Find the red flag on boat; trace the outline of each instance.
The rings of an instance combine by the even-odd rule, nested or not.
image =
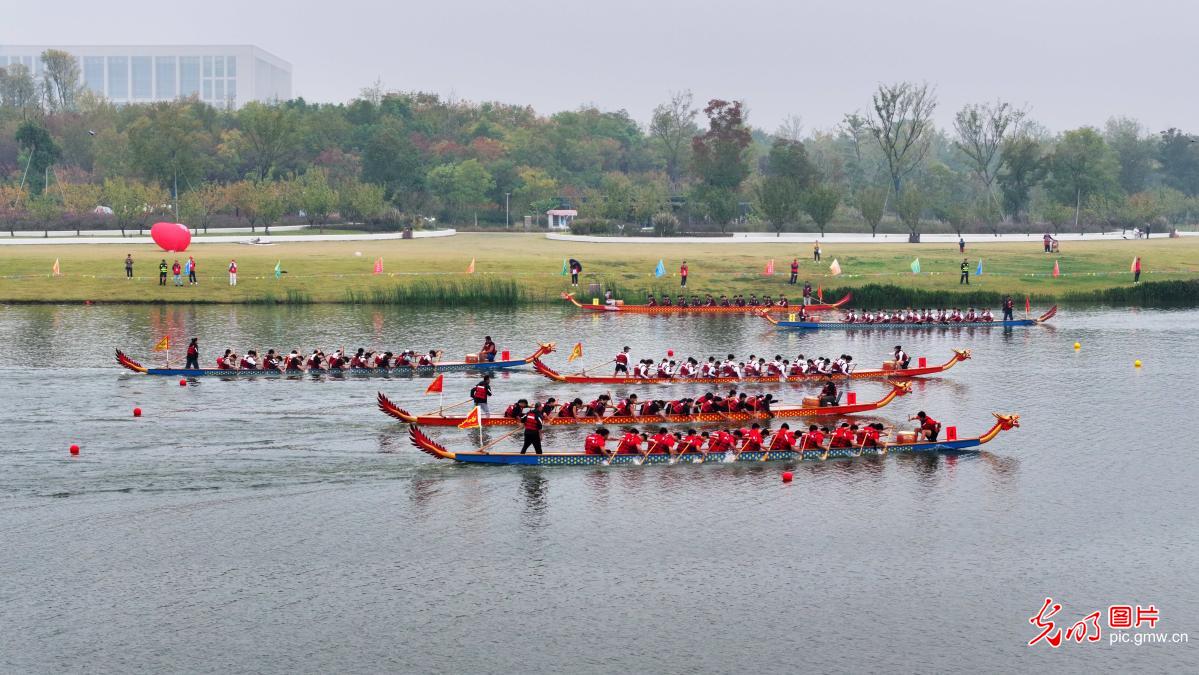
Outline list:
[[[1052,276],[1055,278],[1060,277],[1061,273],[1060,270],[1059,261],[1055,260],[1054,267],[1053,266]]]
[[[822,287],[818,286],[817,293],[817,297],[820,302],[823,302],[823,294]]]
[[[774,259],[770,259],[765,268],[764,275],[770,276],[774,274]]]
[[[1026,314],[1027,314],[1031,311],[1030,296],[1031,295],[1026,295]]]
[[[473,258],[469,265],[466,271],[467,274],[471,274],[475,273],[475,258]]]
[[[375,262],[374,267],[373,274],[381,274],[383,271],[383,257],[378,257]]]
[[[472,427],[481,427],[480,411],[478,406],[475,406],[465,419],[456,426],[461,429],[468,429]]]
[[[436,378],[431,383],[426,390],[424,394],[438,393],[442,393],[443,391],[444,374],[438,374]]]

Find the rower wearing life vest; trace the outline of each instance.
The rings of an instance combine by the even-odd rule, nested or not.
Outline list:
[[[625,432],[617,446],[616,450],[616,454],[641,454],[640,450],[642,443],[646,441],[645,435],[637,432],[637,430],[629,427]]]
[[[590,417],[603,417],[609,406],[610,396],[607,394],[602,394],[585,406],[585,414]]]
[[[608,429],[604,428],[600,428],[586,437],[584,443],[584,454],[593,455],[606,455],[605,449],[605,445],[608,439],[609,433]]]
[[[790,425],[784,422],[774,436],[767,450],[768,452],[779,451],[789,451],[793,449],[795,445],[795,435],[790,429]]]
[[[494,362],[496,357],[497,347],[491,336],[485,336],[484,342],[479,354],[480,360],[486,362]]]
[[[303,358],[297,349],[293,349],[291,353],[285,358],[284,367],[288,370],[302,370],[303,366]]]
[[[936,442],[942,427],[941,423],[927,415],[924,411],[919,411],[915,416],[909,417],[909,421],[919,421],[919,425],[917,431],[924,439],[930,442]]]
[[[230,365],[229,360],[234,355],[231,349],[226,349],[223,355],[218,357],[216,360],[216,368],[222,370],[230,370],[234,367]]]
[[[577,417],[580,411],[584,406],[583,402],[580,398],[576,398],[562,405],[558,415],[559,418],[573,419]]]
[[[614,408],[613,415],[618,416],[631,416],[635,415],[638,402],[638,398],[636,394],[630,394],[628,397],[618,402]]]
[[[873,423],[864,426],[857,432],[856,441],[860,447],[879,447],[880,443],[880,439],[884,429],[882,423]]]
[[[614,375],[618,375],[622,374],[628,375],[628,368],[630,347],[625,346],[619,354],[614,358],[615,364],[615,370]]]
[[[687,429],[677,447],[678,454],[689,452],[697,452],[701,451],[706,440],[704,436],[698,435],[694,429]]]
[[[678,438],[663,427],[650,439],[649,452],[659,452],[670,453],[678,441]]]
[[[522,448],[519,454],[525,454],[528,448],[532,446],[538,456],[542,454],[541,437],[541,430],[543,426],[542,417],[542,409],[538,406],[534,406],[520,417],[524,431]]]
[[[837,448],[850,447],[853,442],[853,434],[848,423],[843,422],[834,432],[830,440],[829,448]]]
[[[522,398],[506,407],[504,414],[504,418],[517,419],[522,419],[525,413],[525,409],[529,407],[528,401]]]
[[[488,400],[493,394],[490,386],[491,374],[484,374],[481,379],[470,391],[470,397],[476,407],[478,407],[482,414],[489,415]]]
[[[898,369],[907,369],[912,358],[902,349],[901,345],[896,345],[891,359],[895,362],[895,367]]]

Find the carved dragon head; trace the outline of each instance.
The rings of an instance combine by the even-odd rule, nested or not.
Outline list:
[[[1020,416],[1017,414],[1007,414],[993,413],[993,415],[997,420],[1002,430],[1008,430],[1020,427],[1019,420]]]
[[[971,358],[971,349],[953,349],[958,358],[963,361]]]

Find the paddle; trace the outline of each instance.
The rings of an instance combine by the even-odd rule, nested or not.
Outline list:
[[[478,452],[482,454],[488,454],[487,449],[494,446],[500,442],[515,435],[523,430],[523,427],[507,433],[488,444],[479,448]]]
[[[616,359],[614,358],[602,363],[584,368],[580,371],[580,375],[585,375],[589,370],[593,370],[607,365],[616,361]]]
[[[673,465],[677,463],[681,457],[691,445],[689,441],[683,442],[676,445],[676,449],[672,454],[671,458],[668,462],[668,464]]]
[[[637,460],[634,460],[634,465],[641,466],[648,457],[655,447],[661,444],[657,441],[653,441],[649,443],[648,442],[646,450]]]
[[[781,430],[780,432],[776,433],[773,439],[772,439],[769,447],[764,450],[762,457],[758,460],[762,462],[767,460],[770,452],[776,449],[776,445],[779,439],[782,434]]]

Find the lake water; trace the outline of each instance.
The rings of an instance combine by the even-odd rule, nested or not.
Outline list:
[[[0,602],[0,670],[7,672],[734,672],[1112,670],[1197,671],[1199,643],[1132,646],[1098,644],[1026,645],[1037,633],[1029,622],[1049,595],[1063,605],[1059,626],[1114,604],[1154,604],[1162,619],[1153,630],[1199,637],[1199,546],[1196,542],[1194,438],[1199,312],[1065,311],[1047,327],[916,332],[784,333],[753,317],[589,317],[559,308],[473,312],[356,308],[0,306]],[[414,411],[437,407],[422,378],[200,380],[191,384],[122,372],[111,359],[114,346],[152,364],[151,345],[167,331],[200,337],[206,365],[223,348],[438,347],[453,355],[477,350],[485,333],[518,356],[551,339],[561,348],[548,362],[563,369],[570,344],[584,342],[583,364],[603,362],[628,343],[636,356],[744,354],[853,354],[863,367],[876,366],[896,343],[939,364],[957,347],[973,348],[975,357],[866,419],[898,424],[920,408],[971,436],[990,427],[992,411],[1020,413],[1022,428],[999,435],[981,454],[958,457],[890,457],[799,466],[793,483],[780,482],[784,464],[577,468],[466,467],[432,459],[408,446],[405,427],[374,410],[378,390]],[[497,377],[495,399],[597,394],[604,389],[554,384],[526,369]],[[548,449],[577,449],[586,429],[555,429],[545,434]],[[450,448],[466,448],[477,438],[453,428],[430,431]],[[446,402],[461,400],[474,380],[465,374],[448,374]],[[861,401],[879,398],[884,383],[853,384]],[[793,400],[809,389],[763,385]]]

